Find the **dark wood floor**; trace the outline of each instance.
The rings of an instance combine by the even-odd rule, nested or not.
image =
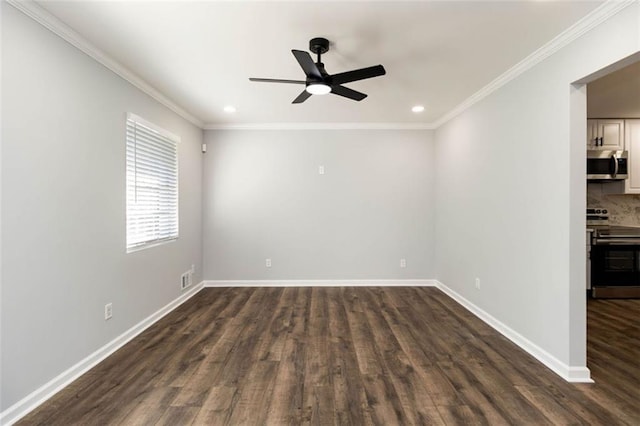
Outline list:
[[[225,425],[335,424],[346,425],[478,424],[497,425],[545,424],[640,425],[640,300],[590,300],[588,307],[588,363],[597,384],[568,384],[435,288],[221,288],[204,290],[23,419],[20,424],[67,425],[106,425],[110,424]]]

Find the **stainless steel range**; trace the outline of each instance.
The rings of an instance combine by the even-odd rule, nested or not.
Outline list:
[[[590,250],[590,265],[591,293],[594,298],[640,298],[640,227],[609,226],[608,213],[606,209],[587,209],[587,221],[588,227],[593,229]]]
[[[609,216],[607,208],[587,208],[586,211],[586,222],[587,226],[598,226],[609,225]]]

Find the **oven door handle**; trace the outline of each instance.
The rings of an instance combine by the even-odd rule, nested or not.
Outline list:
[[[640,245],[640,238],[608,238],[604,239],[598,238],[594,238],[594,245],[618,245],[622,246],[627,245],[627,246]]]
[[[619,166],[618,161],[615,155],[612,155],[611,158],[613,160],[614,164],[614,170],[612,176],[614,179],[617,175],[619,170]]]

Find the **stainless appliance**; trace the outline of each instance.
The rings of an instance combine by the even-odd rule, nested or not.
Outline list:
[[[609,219],[608,210],[605,208],[586,208],[586,222],[587,226],[609,226]]]
[[[586,208],[586,222],[587,226],[586,241],[586,289],[590,295],[592,288],[591,283],[591,248],[593,231],[595,227],[609,226],[609,219],[608,210],[605,208]]]
[[[594,298],[640,298],[640,228],[617,226],[593,226],[592,238],[590,252],[591,274],[591,293]]]
[[[587,179],[599,181],[606,180],[623,180],[628,178],[628,155],[627,151],[587,150]]]

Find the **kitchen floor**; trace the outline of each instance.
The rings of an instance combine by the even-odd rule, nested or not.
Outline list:
[[[416,424],[577,424],[640,425],[640,327],[640,300],[588,300],[588,362],[596,384],[569,384],[436,288],[395,287],[343,288],[206,288],[23,419],[21,425],[117,424],[226,425],[372,424],[385,425]]]
[[[593,388],[602,394],[616,395],[629,411],[637,416],[637,425],[640,423],[640,299],[587,299],[587,365],[597,385]]]

